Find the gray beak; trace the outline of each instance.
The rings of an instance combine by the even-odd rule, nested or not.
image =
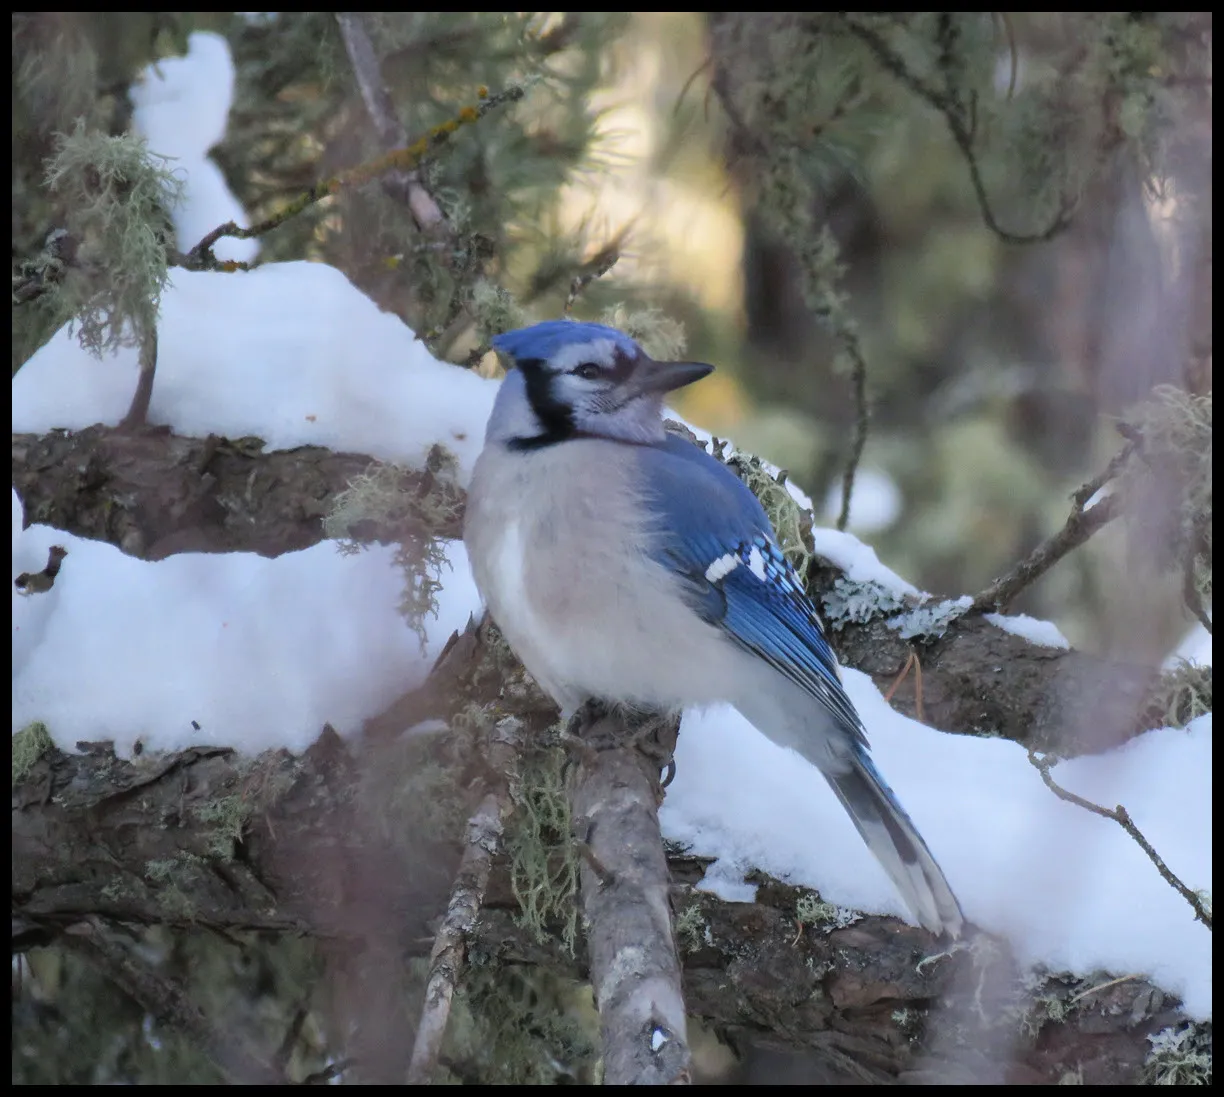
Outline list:
[[[688,385],[703,378],[713,371],[714,366],[697,362],[661,362],[652,360],[647,367],[638,371],[640,389],[646,392],[669,392]]]

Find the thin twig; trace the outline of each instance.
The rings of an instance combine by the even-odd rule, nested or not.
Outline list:
[[[418,1025],[408,1072],[408,1084],[427,1084],[437,1065],[455,989],[464,964],[467,941],[476,923],[487,886],[493,858],[499,848],[503,822],[511,807],[508,789],[504,785],[486,794],[469,820],[467,841],[453,885],[447,909],[435,937],[422,1012]],[[510,771],[519,748],[520,722],[516,717],[506,717],[496,724],[489,748],[488,766],[491,772],[502,774]]]
[[[142,334],[139,352],[139,371],[138,383],[128,410],[119,425],[120,429],[133,429],[146,425],[153,391],[158,354],[158,335],[155,325],[150,325]]]
[[[622,238],[619,234],[617,239],[602,249],[585,269],[573,278],[563,309],[563,315],[569,316],[577,299],[590,283],[602,277],[619,261]]]
[[[390,94],[382,78],[381,68],[361,12],[337,12],[336,16],[364,105],[374,125],[384,152],[408,145],[407,134],[398,120]],[[382,184],[392,197],[405,202],[419,230],[427,234],[449,230],[449,224],[440,206],[422,183],[417,172],[410,170],[393,170],[382,176]]]
[[[1212,635],[1212,621],[1207,611],[1195,577],[1196,560],[1200,552],[1200,545],[1206,540],[1196,531],[1195,537],[1185,551],[1185,558],[1183,568],[1183,599],[1187,607],[1205,630],[1209,636]]]
[[[866,387],[866,364],[862,354],[857,334],[849,328],[837,334],[851,362],[853,391],[855,406],[855,428],[851,443],[851,449],[843,475],[841,509],[837,523],[837,530],[845,532],[850,518],[851,502],[857,469],[866,443],[870,416]]]
[[[389,172],[416,170],[463,126],[477,122],[493,109],[524,97],[525,88],[515,85],[491,95],[482,87],[480,103],[462,108],[452,119],[435,127],[425,136],[410,144],[340,173],[317,184],[271,216],[246,229],[231,221],[216,227],[188,252],[173,257],[175,263],[188,269],[233,271],[249,269],[246,264],[217,260],[212,253],[213,246],[223,237],[246,239],[261,237],[311,206],[347,188],[360,186]]]
[[[183,1034],[196,1043],[230,1084],[284,1084],[286,1080],[282,1073],[260,1059],[247,1047],[241,1033],[234,1028],[224,1034],[217,1030],[201,1011],[178,986],[146,965],[129,950],[110,937],[98,919],[90,918],[63,937],[64,942],[96,965],[110,979],[160,1023]]]
[[[902,58],[890,48],[881,35],[854,19],[843,18],[844,26],[870,49],[885,70],[935,109],[943,116],[955,143],[963,155],[983,220],[987,227],[1005,242],[1020,245],[1046,242],[1068,227],[1077,204],[1077,197],[1065,194],[1058,211],[1045,227],[1033,233],[1019,233],[1006,229],[999,223],[990,202],[973,142],[976,105],[972,100],[966,105],[951,94],[940,91],[928,85],[909,69]]]
[[[1195,917],[1210,930],[1212,926],[1211,918],[1198,895],[1184,884],[1169,868],[1133,822],[1125,808],[1119,805],[1112,809],[1108,809],[1083,798],[1058,785],[1050,774],[1050,768],[1058,760],[1052,756],[1040,757],[1033,751],[1028,750],[1028,759],[1038,770],[1046,786],[1058,797],[1101,817],[1115,821],[1126,831],[1145,853],[1155,866],[1160,874],[1190,905],[1195,913]]]
[[[1139,446],[1133,438],[1109,463],[1103,471],[1083,485],[1072,496],[1072,511],[1062,529],[1039,545],[1024,559],[978,594],[966,613],[971,614],[1002,611],[1019,593],[1047,571],[1068,553],[1082,544],[1120,513],[1121,505],[1117,496],[1110,493],[1085,510],[1086,506],[1107,483],[1115,478]]]

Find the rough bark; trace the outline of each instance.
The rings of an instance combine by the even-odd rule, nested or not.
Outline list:
[[[275,753],[254,760],[203,748],[157,759],[119,761],[101,747],[76,756],[49,751],[13,789],[13,947],[44,943],[93,916],[122,923],[163,923],[224,931],[242,928],[313,933],[333,952],[357,949],[389,933],[401,955],[427,955],[434,940],[428,924],[445,909],[452,881],[419,854],[420,836],[396,845],[384,838],[386,803],[370,800],[361,772],[372,763],[328,735],[299,760]],[[1151,1047],[1146,1037],[1180,1020],[1174,998],[1140,979],[1049,979],[1026,989],[1004,943],[986,938],[951,954],[927,933],[890,918],[866,917],[845,928],[796,922],[800,891],[763,878],[756,902],[731,904],[694,889],[703,863],[677,854],[669,859],[671,909],[678,924],[686,1009],[740,1049],[756,1046],[810,1051],[829,1083],[904,1081],[1050,1083],[1079,1070],[1088,1084],[1133,1084]],[[497,865],[472,942],[485,959],[544,965],[561,974],[583,974],[589,963],[520,928],[503,866]],[[234,797],[244,806],[239,823],[212,808]]]
[[[689,1082],[691,1067],[684,1002],[669,903],[670,878],[658,819],[659,764],[633,745],[635,737],[654,735],[654,728],[637,729],[620,715],[599,714],[584,724],[580,717],[580,756],[569,792],[576,836],[585,857],[581,870],[581,904],[589,961],[589,974],[601,1020],[605,1084],[665,1085]],[[676,726],[664,720],[666,736],[674,746]]]

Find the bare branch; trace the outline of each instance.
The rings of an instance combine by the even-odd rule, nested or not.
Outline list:
[[[491,96],[482,87],[480,103],[462,108],[453,118],[431,129],[429,133],[410,144],[340,173],[315,185],[276,213],[248,228],[244,228],[231,221],[216,227],[188,252],[173,257],[175,264],[189,269],[234,271],[250,269],[247,264],[228,261],[218,261],[212,252],[213,245],[223,237],[246,239],[261,237],[311,206],[347,188],[361,186],[388,173],[415,171],[424,163],[462,127],[479,121],[490,111],[510,102],[522,99],[526,89],[515,84]]]
[[[487,793],[469,820],[467,840],[445,914],[436,935],[425,992],[425,1000],[417,1031],[408,1072],[408,1084],[427,1084],[437,1064],[454,993],[464,963],[468,940],[476,923],[488,884],[492,863],[500,844],[503,822],[512,807],[508,789],[503,782],[500,787]],[[521,722],[512,715],[498,722],[490,739],[488,765],[490,771],[499,775],[510,772],[519,748]]]
[[[382,78],[381,69],[362,14],[357,12],[337,12],[336,17],[365,107],[377,131],[382,149],[387,151],[408,145],[407,134],[399,122],[388,90]],[[418,228],[425,233],[446,232],[449,228],[445,215],[433,197],[421,182],[417,171],[393,170],[382,177],[382,184],[391,196],[405,202]]]
[[[836,528],[840,531],[846,530],[850,518],[852,493],[857,470],[868,434],[870,412],[866,389],[866,364],[862,354],[857,334],[844,324],[836,334],[851,362],[855,415],[855,426],[842,484],[842,502]]]
[[[686,1031],[686,1015],[669,902],[670,876],[657,820],[659,763],[633,746],[642,740],[643,730],[630,728],[627,721],[589,706],[572,722],[571,729],[588,747],[573,774],[570,791],[572,815],[590,854],[581,871],[581,901],[588,946],[590,975],[601,1017],[605,1084],[670,1084],[688,1082],[691,1063]],[[660,722],[652,718],[645,731],[657,731]]]
[[[128,410],[120,423],[120,429],[129,430],[141,427],[146,424],[153,391],[158,353],[158,336],[156,327],[151,326],[142,333],[139,351],[139,365],[140,369],[138,383]]]
[[[1140,847],[1156,867],[1161,876],[1189,903],[1195,913],[1195,917],[1210,930],[1212,926],[1211,915],[1205,908],[1200,896],[1185,885],[1169,868],[1133,822],[1125,808],[1119,805],[1112,809],[1105,808],[1075,794],[1057,784],[1050,773],[1050,767],[1059,760],[1056,756],[1039,757],[1034,751],[1028,750],[1029,761],[1038,769],[1045,784],[1058,798],[1078,806],[1094,814],[1117,822]]]
[[[974,613],[1002,611],[1024,589],[1031,584],[1071,551],[1084,543],[1096,532],[1115,518],[1121,509],[1117,496],[1109,494],[1090,507],[1086,506],[1107,483],[1115,478],[1137,448],[1137,442],[1132,439],[1109,463],[1105,470],[1079,488],[1072,496],[1072,511],[1062,529],[1037,546],[1027,557],[977,595],[967,612]]]
[[[1076,195],[1064,194],[1058,211],[1046,226],[1032,233],[1018,233],[1005,228],[1000,224],[990,202],[973,142],[976,105],[972,100],[967,104],[960,102],[952,93],[931,87],[908,68],[901,56],[891,49],[880,34],[853,18],[843,18],[844,26],[868,47],[884,69],[940,113],[945,120],[954,141],[965,159],[974,193],[985,225],[1006,243],[1024,245],[1045,242],[1056,236],[1070,225],[1078,200]]]

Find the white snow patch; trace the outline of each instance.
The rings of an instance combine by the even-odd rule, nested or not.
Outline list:
[[[997,613],[984,614],[986,620],[1003,630],[1026,639],[1030,642],[1042,646],[1066,649],[1070,649],[1070,643],[1054,623],[1024,615],[1005,615]]]
[[[361,453],[418,468],[435,442],[457,456],[465,483],[479,452],[497,384],[459,367],[437,361],[398,317],[382,311],[332,266],[293,261],[230,274],[176,270],[161,302],[157,374],[148,419],[186,435],[259,436],[272,450],[314,445]],[[65,326],[21,368],[12,381],[13,431],[43,433],[53,428],[79,429],[98,422],[117,424],[129,405],[139,374],[137,350],[125,347],[99,360],[81,348]]]

